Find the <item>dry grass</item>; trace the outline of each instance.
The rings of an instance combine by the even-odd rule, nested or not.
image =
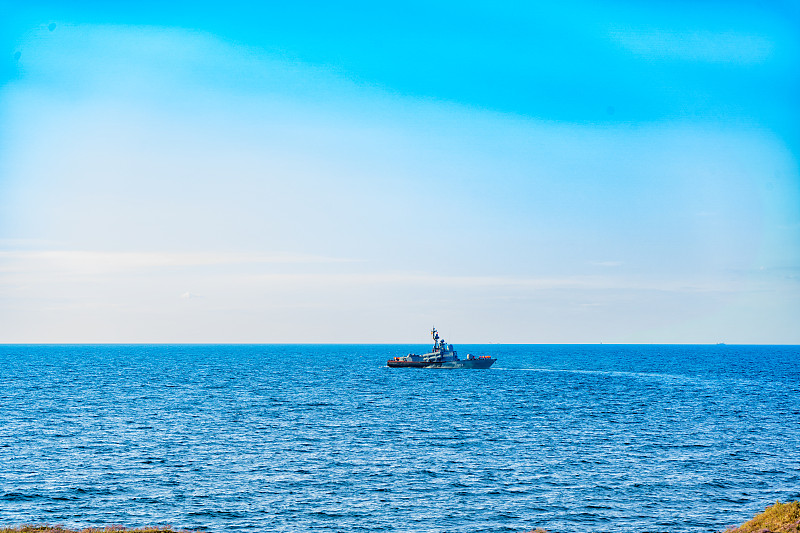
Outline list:
[[[59,526],[38,525],[40,526],[31,526],[9,527],[0,529],[0,533],[106,533],[113,532],[138,533],[178,533],[178,530],[160,527],[148,527],[137,529],[128,529],[121,526],[113,526],[96,528],[92,527],[78,530],[72,529],[65,529]]]
[[[800,533],[800,501],[797,501],[783,504],[778,502],[751,520],[736,528],[729,529],[724,533]]]

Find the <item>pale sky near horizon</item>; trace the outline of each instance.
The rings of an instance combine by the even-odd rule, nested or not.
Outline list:
[[[22,7],[2,3],[0,79],[0,342],[427,342],[432,324],[452,343],[715,343],[800,344],[800,9],[793,2],[681,2],[445,3],[296,3],[255,7],[240,2],[159,4],[146,2],[34,2]]]

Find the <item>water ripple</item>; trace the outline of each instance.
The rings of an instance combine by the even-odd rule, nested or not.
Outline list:
[[[476,532],[527,531],[540,527],[563,533],[594,531],[718,531],[745,520],[774,501],[799,498],[800,465],[790,459],[800,447],[800,351],[797,347],[629,346],[492,346],[459,347],[464,352],[498,355],[497,369],[441,372],[387,369],[385,359],[418,347],[385,346],[2,346],[0,373],[0,525],[45,522],[83,527],[122,523],[131,527],[158,524],[211,530]]]

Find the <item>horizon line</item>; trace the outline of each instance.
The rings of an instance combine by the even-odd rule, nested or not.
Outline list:
[[[380,341],[378,342],[0,342],[0,346],[277,346],[281,345],[334,346],[343,346],[350,345],[357,346],[380,345],[426,345],[430,342],[398,342]],[[646,342],[642,343],[628,342],[531,342],[511,343],[489,342],[459,342],[459,345],[540,346],[598,346],[602,345],[613,346],[800,346],[800,344],[782,343],[744,343],[708,342],[704,343],[692,342]]]

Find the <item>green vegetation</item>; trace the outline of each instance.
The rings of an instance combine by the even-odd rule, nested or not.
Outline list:
[[[751,520],[736,528],[729,529],[724,533],[800,533],[800,501],[791,502],[783,504],[778,502]]]

